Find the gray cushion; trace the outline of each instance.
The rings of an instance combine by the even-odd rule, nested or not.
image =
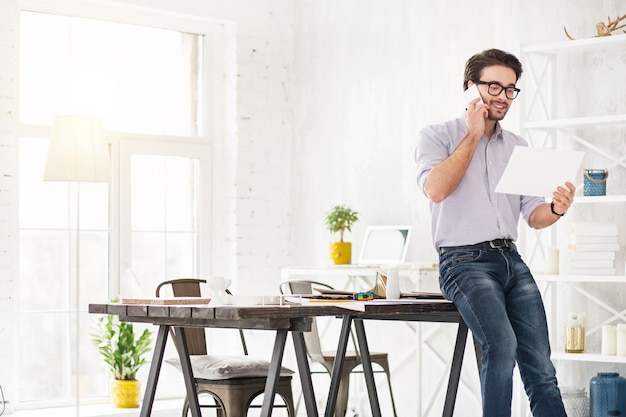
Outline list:
[[[253,377],[266,377],[269,369],[270,363],[265,360],[247,356],[200,355],[192,355],[190,357],[193,374],[195,378],[214,380],[220,380],[236,378]],[[172,359],[166,359],[165,362],[181,370],[180,360],[177,357]],[[281,367],[280,376],[290,376],[295,372],[285,367]]]

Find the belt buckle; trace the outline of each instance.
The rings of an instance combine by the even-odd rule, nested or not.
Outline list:
[[[506,239],[500,239],[496,240],[490,241],[488,243],[492,249],[496,249],[509,248],[509,245]],[[501,246],[497,244],[501,242]]]

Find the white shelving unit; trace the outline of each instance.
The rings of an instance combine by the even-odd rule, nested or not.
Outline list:
[[[610,174],[626,176],[626,150],[618,152],[610,146],[608,138],[593,135],[593,139],[583,138],[580,133],[610,128],[619,131],[626,127],[626,107],[620,97],[612,97],[618,104],[614,106],[597,106],[597,101],[591,100],[569,106],[564,97],[571,99],[580,92],[590,94],[586,89],[591,89],[603,80],[590,80],[587,64],[602,55],[618,54],[623,55],[626,50],[626,35],[561,42],[521,47],[521,52],[524,68],[523,78],[521,135],[529,141],[530,146],[553,148],[569,147],[571,142],[605,161]],[[577,366],[618,366],[626,364],[626,357],[601,355],[597,344],[591,349],[579,354],[564,353],[563,346],[564,308],[564,295],[584,299],[591,313],[587,317],[587,336],[598,340],[602,325],[609,323],[626,322],[626,301],[621,297],[614,296],[617,289],[626,290],[626,276],[549,275],[535,273],[535,277],[544,295],[555,364],[560,375],[563,370],[570,372]],[[567,227],[573,219],[577,221],[592,221],[579,213],[581,207],[594,208],[598,205],[617,212],[626,210],[626,187],[619,190],[610,190],[608,196],[584,197],[579,183],[574,205],[567,216],[554,227],[532,234],[527,231],[521,232],[522,246],[529,265],[542,264],[538,257],[542,256],[548,245],[557,245],[558,227]],[[626,72],[626,59],[617,60],[622,69],[614,70],[615,78],[604,80],[607,84],[618,85],[624,83],[623,76]],[[573,60],[578,64],[574,69],[562,64]],[[579,381],[581,386],[589,386],[587,381]],[[575,78],[576,82],[569,82],[562,79],[565,74],[568,81]],[[626,233],[620,229],[620,234]]]

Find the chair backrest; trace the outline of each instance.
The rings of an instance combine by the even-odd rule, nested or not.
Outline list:
[[[310,332],[303,332],[307,353],[312,362],[316,363],[325,364],[324,356],[323,355],[319,332],[316,321],[313,319]],[[280,284],[280,292],[283,294],[313,294],[313,286],[333,289],[333,287],[327,284],[315,281],[301,280],[293,280],[291,281],[285,281]]]
[[[156,289],[156,296],[160,297],[162,288],[166,286],[171,286],[172,292],[175,297],[201,297],[201,284],[206,284],[206,280],[202,279],[188,278],[182,278],[165,281],[159,284]],[[204,328],[189,327],[191,328],[185,328],[185,337],[190,355],[207,355],[206,335]],[[239,333],[243,349],[245,355],[248,355],[248,352],[243,330],[239,329]],[[230,294],[228,290],[225,291]]]

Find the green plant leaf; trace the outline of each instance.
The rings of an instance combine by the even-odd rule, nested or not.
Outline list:
[[[115,378],[119,380],[132,380],[136,379],[136,374],[139,370],[147,361],[144,356],[151,351],[152,332],[147,329],[138,337],[136,337],[132,323],[124,322],[120,322],[116,315],[108,315],[99,319],[97,328],[91,333],[91,340],[98,350],[105,363],[108,365]]]
[[[338,205],[333,207],[331,211],[327,213],[325,221],[327,227],[330,232],[335,233],[339,232],[340,236],[340,241],[343,242],[344,230],[351,231],[352,226],[358,219],[358,213],[346,206],[342,205]]]

